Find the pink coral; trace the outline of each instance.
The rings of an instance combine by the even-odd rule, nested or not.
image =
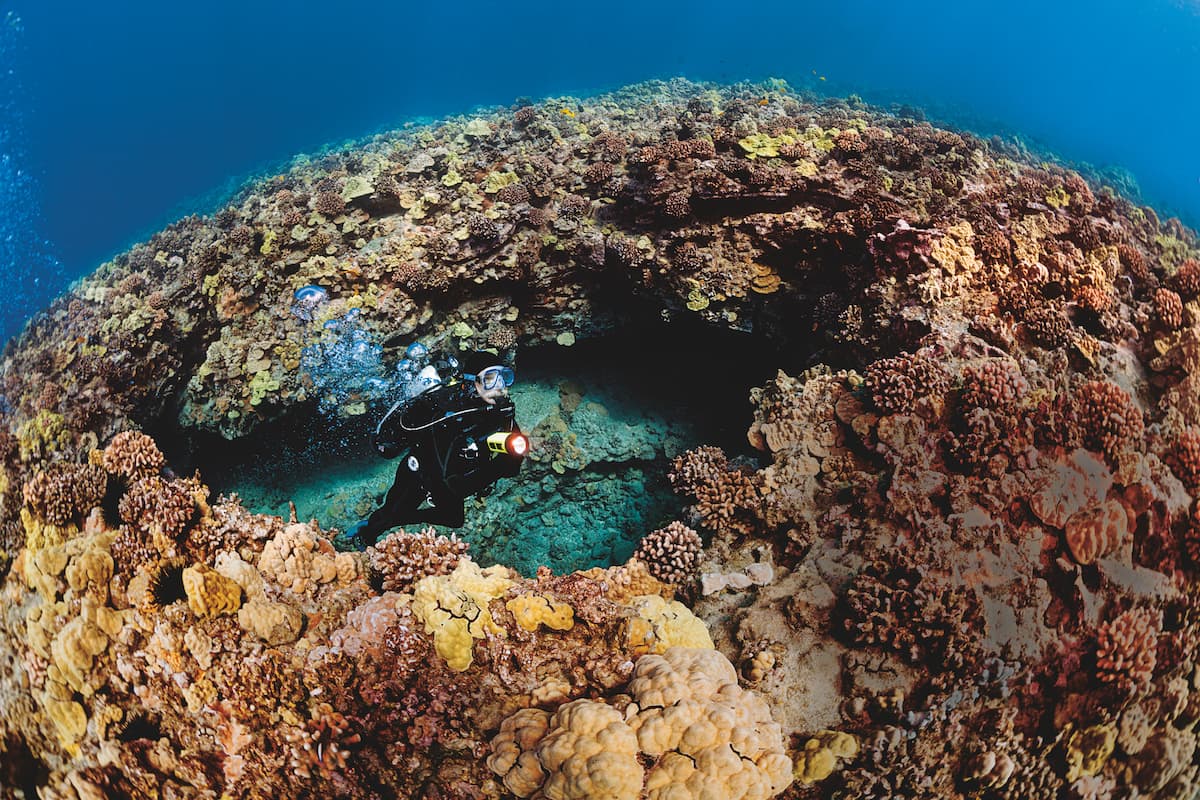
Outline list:
[[[1090,450],[1105,455],[1112,463],[1119,454],[1135,447],[1143,433],[1144,427],[1141,411],[1126,391],[1110,381],[1089,381],[1076,389],[1072,396],[1075,425],[1082,445]]]
[[[1097,636],[1097,677],[1126,695],[1144,691],[1150,686],[1156,664],[1158,637],[1162,629],[1162,609],[1139,608],[1128,609],[1102,625]]]

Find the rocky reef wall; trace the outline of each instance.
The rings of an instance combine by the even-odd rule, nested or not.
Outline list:
[[[187,218],[101,268],[37,317],[5,353],[0,520],[0,745],[5,793],[61,798],[110,796],[583,797],[794,797],[1190,797],[1196,766],[1200,430],[1195,381],[1200,264],[1195,234],[1066,169],[1007,146],[847,101],[815,102],[778,85],[714,87],[671,81],[586,99],[555,99],[377,137],[253,185],[212,218]],[[338,553],[320,526],[251,512],[175,471],[146,430],[193,429],[235,439],[335,391],[340,414],[367,414],[379,385],[325,382],[305,351],[352,328],[374,359],[413,339],[514,353],[533,345],[569,348],[648,318],[742,331],[782,355],[779,373],[751,387],[750,462],[708,445],[675,455],[665,477],[679,497],[677,519],[645,535],[626,564],[561,574],[477,565],[464,543],[425,530],[395,533],[364,554]],[[545,454],[565,467],[574,452],[547,430]]]

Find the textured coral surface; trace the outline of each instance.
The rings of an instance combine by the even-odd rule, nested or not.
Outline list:
[[[559,98],[378,136],[247,187],[213,217],[188,217],[104,265],[32,321],[4,355],[0,466],[0,797],[191,797],[510,798],[514,797],[1189,798],[1197,789],[1200,619],[1200,400],[1200,250],[1194,233],[1078,174],[1013,147],[847,101],[815,101],[776,85],[716,87],[672,81],[587,99]],[[467,544],[412,529],[365,553],[340,553],[319,524],[251,512],[189,470],[191,442],[246,436],[334,399],[341,415],[373,414],[381,398],[337,384],[310,356],[333,332],[352,329],[386,361],[414,337],[436,346],[570,349],[629,324],[705,328],[781,355],[778,373],[746,391],[750,457],[709,445],[667,454],[650,449],[677,495],[676,520],[650,527],[628,563],[566,574],[474,562]],[[514,482],[508,502],[547,502],[540,487],[589,457],[569,426],[551,421],[533,436],[539,467]],[[565,389],[559,404],[602,439],[612,424]],[[686,384],[701,431],[710,371]]]

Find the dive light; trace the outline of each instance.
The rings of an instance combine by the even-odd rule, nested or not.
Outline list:
[[[526,455],[529,447],[528,437],[518,431],[508,432],[502,431],[489,435],[486,440],[489,451],[496,453],[506,453],[511,456],[522,457]]]

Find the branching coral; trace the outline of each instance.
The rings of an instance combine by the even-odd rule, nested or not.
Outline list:
[[[1142,693],[1149,687],[1157,660],[1157,641],[1162,628],[1162,611],[1146,608],[1133,608],[1119,614],[1102,625],[1097,636],[1097,676],[1103,682],[1111,685],[1124,694]]]
[[[43,520],[55,525],[64,525],[80,522],[92,508],[100,503],[106,491],[107,476],[103,469],[93,465],[80,465],[57,463],[39,471],[24,485],[24,498],[31,511]]]
[[[907,355],[877,360],[866,369],[865,383],[877,408],[883,412],[892,414],[912,412],[921,398],[942,393],[948,387],[948,378],[942,369],[931,359],[922,355]]]
[[[190,487],[180,480],[167,481],[156,475],[151,475],[134,482],[120,500],[119,511],[122,520],[134,529],[153,538],[155,544],[164,555],[173,555],[174,544],[192,521],[195,511],[195,506]]]
[[[981,641],[986,627],[977,597],[968,589],[947,584],[927,574],[907,557],[895,563],[874,562],[855,577],[841,601],[842,627],[855,643],[882,645],[897,652],[912,664],[924,664],[937,671],[958,669],[979,659]]]
[[[690,495],[696,499],[696,509],[704,526],[712,530],[730,530],[745,535],[753,533],[761,523],[763,510],[762,495],[756,476],[748,471],[732,467],[724,453],[718,448],[703,445],[676,458],[669,476],[675,491]]]
[[[367,550],[371,571],[378,580],[383,591],[404,591],[422,578],[433,575],[445,575],[452,571],[469,550],[469,544],[458,539],[453,533],[449,537],[438,534],[435,528],[429,527],[415,533],[408,533],[402,530],[388,536],[376,545]]]
[[[1141,410],[1125,390],[1110,381],[1089,381],[1078,386],[1071,395],[1063,415],[1068,434],[1083,447],[1105,456],[1109,463],[1115,463],[1120,455],[1137,447],[1144,432],[1144,424]]]
[[[1173,471],[1188,488],[1193,489],[1200,486],[1200,429],[1189,428],[1178,435],[1172,445],[1167,457],[1167,462]]]
[[[702,541],[697,533],[680,522],[674,520],[666,527],[644,536],[632,556],[645,563],[654,577],[666,583],[682,584],[694,577],[702,551]]]
[[[108,472],[121,476],[131,483],[140,479],[156,475],[165,463],[164,457],[151,437],[138,431],[126,431],[117,434],[103,451],[102,460],[103,466]]]
[[[498,727],[493,767],[519,796],[765,796],[783,786],[782,738],[718,663],[671,666],[705,685],[685,697],[651,699],[628,679],[669,672],[641,656],[687,642],[735,652],[782,720],[805,782],[830,772],[853,733],[862,750],[826,782],[792,790],[798,796],[1044,798],[1075,794],[1180,796],[1195,776],[1193,673],[1199,628],[1187,606],[1200,562],[1194,491],[1200,480],[1200,350],[1193,327],[1200,277],[1194,233],[1007,142],[937,130],[908,109],[885,115],[856,99],[813,102],[781,85],[706,87],[674,80],[581,102],[565,99],[441,125],[414,126],[305,161],[246,190],[216,216],[190,218],[108,263],[31,321],[0,364],[6,421],[0,436],[0,747],[8,761],[40,765],[13,783],[47,797],[196,795],[470,797],[505,793],[482,759]],[[151,438],[128,429],[177,418],[185,447],[201,429],[235,439],[306,406],[316,396],[299,351],[330,314],[355,307],[371,348],[410,337],[501,348],[606,337],[631,296],[673,326],[680,316],[753,345],[752,371],[774,359],[812,367],[754,389],[750,455],[700,447],[673,463],[672,485],[693,507],[645,511],[682,522],[654,533],[625,565],[533,579],[468,565],[462,544],[426,531],[382,541],[369,555],[335,553],[319,529],[249,512],[232,497],[209,505],[198,481],[172,478]],[[560,436],[547,463],[531,459],[503,501],[475,509],[496,542],[508,534],[504,513],[521,515],[531,538],[544,538],[587,455]],[[691,581],[698,545],[682,521],[706,534],[704,594],[675,604],[673,581]],[[648,489],[675,436],[629,462]],[[328,291],[321,312],[296,314],[295,290],[311,282]],[[776,777],[733,732],[767,735]],[[1119,714],[1116,750],[1105,730]],[[973,752],[968,731],[989,737]],[[357,579],[370,558],[374,583]]]

